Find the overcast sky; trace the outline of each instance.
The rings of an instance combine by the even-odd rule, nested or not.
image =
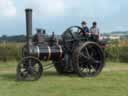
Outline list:
[[[80,0],[0,0],[0,35],[6,34],[7,35],[12,35],[25,34],[25,16],[24,9],[27,8],[32,8],[33,10],[33,31],[35,34],[35,29],[38,28],[42,28],[46,29],[49,34],[53,31],[57,33],[57,34],[61,34],[64,30],[70,26],[75,25],[80,25],[81,21],[85,20],[90,28],[93,21],[97,21],[101,32],[121,31],[123,31],[128,30],[128,0]]]

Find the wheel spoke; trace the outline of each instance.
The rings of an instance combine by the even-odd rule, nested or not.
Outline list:
[[[89,51],[88,51],[87,47],[85,47],[86,53],[87,51],[87,56],[90,57]]]
[[[90,66],[93,71],[93,72],[97,72],[96,71],[95,67],[91,64]]]
[[[82,52],[80,52],[80,56],[86,58],[84,59],[88,59],[87,55],[86,57]]]

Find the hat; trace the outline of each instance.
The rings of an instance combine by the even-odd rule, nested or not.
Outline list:
[[[84,25],[87,23],[84,21],[82,21],[81,24]]]
[[[94,25],[96,25],[98,23],[94,21],[93,24]]]

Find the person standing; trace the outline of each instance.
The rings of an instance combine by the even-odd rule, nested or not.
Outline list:
[[[99,34],[100,36],[99,28],[97,26],[97,22],[93,22],[92,24],[92,28],[91,26],[90,31],[92,39],[97,41],[98,39],[99,41]]]

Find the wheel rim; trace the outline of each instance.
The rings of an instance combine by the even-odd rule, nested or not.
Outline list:
[[[17,68],[17,79],[20,80],[36,80],[40,78],[43,70],[42,65],[37,59],[30,57],[26,57],[28,58],[24,58],[19,64]]]
[[[104,55],[101,49],[97,44],[93,43],[88,43],[84,44],[80,49],[79,47],[78,54],[78,59],[77,64],[78,64],[77,68],[78,66],[78,70],[80,74],[80,75],[84,76],[91,77],[98,75],[101,71],[104,65]]]

